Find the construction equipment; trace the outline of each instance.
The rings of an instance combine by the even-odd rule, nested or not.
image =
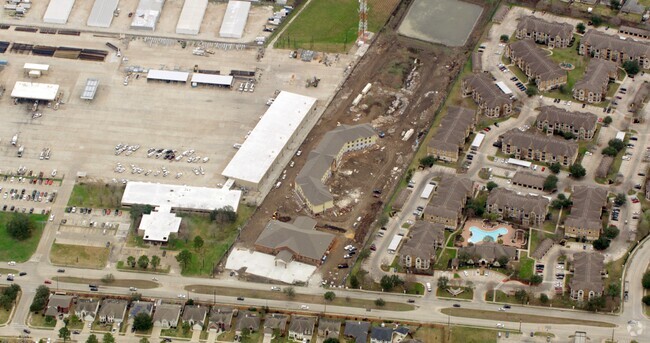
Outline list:
[[[313,87],[315,88],[319,86],[318,85],[320,81],[320,79],[315,76],[312,78],[307,80],[306,84],[306,88]]]

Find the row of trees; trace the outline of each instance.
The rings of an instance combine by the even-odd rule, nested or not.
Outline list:
[[[42,284],[36,289],[36,293],[33,300],[32,304],[30,306],[30,312],[39,312],[43,310],[47,304],[50,294],[50,289]]]
[[[612,139],[608,141],[608,146],[603,149],[602,152],[603,155],[610,156],[614,157],[615,156],[626,147],[625,143],[619,139]]]
[[[151,259],[146,255],[142,255],[137,259],[133,256],[128,256],[127,263],[131,268],[135,268],[137,266],[142,269],[147,269],[149,265],[155,270],[159,265],[160,267],[161,259],[156,255],[152,255]]]
[[[11,310],[16,300],[21,289],[19,285],[13,283],[10,287],[4,288],[0,294],[0,307],[8,311]]]

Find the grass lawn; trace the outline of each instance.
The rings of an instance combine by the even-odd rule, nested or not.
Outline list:
[[[302,294],[296,293],[294,297],[290,298],[282,292],[260,290],[238,289],[225,287],[201,285],[187,285],[184,289],[192,293],[207,294],[211,295],[215,293],[224,296],[229,296],[238,297],[238,296],[255,298],[259,299],[291,301],[316,304],[324,304],[325,302],[323,295],[318,295]],[[406,303],[391,302],[387,301],[383,307],[379,307],[374,304],[374,300],[369,300],[341,297],[337,297],[331,302],[326,302],[329,305],[378,309],[386,308],[395,311],[409,311],[414,309],[414,306]],[[378,298],[382,297],[378,294]]]
[[[70,245],[53,243],[50,255],[51,262],[55,265],[62,265],[86,268],[91,268],[100,269],[105,267],[106,265],[109,254],[109,248],[103,247],[96,247],[76,245]]]
[[[444,270],[448,268],[449,261],[456,257],[457,249],[445,248],[440,256],[436,262],[435,267],[436,270]]]
[[[310,3],[289,26],[276,42],[275,47],[280,48],[295,49],[300,48],[330,52],[343,52],[353,46],[356,40],[359,20],[358,9],[359,5],[357,0],[318,0]],[[368,13],[368,31],[377,32],[384,25],[399,0],[368,0],[368,5],[371,9]]]
[[[437,288],[436,295],[437,297],[446,298],[456,299],[471,300],[473,299],[473,290],[470,288],[465,287],[463,292],[457,296],[454,296],[446,290],[440,289],[442,288]]]
[[[445,308],[441,310],[441,312],[448,315],[456,317],[477,318],[483,319],[486,318],[497,321],[518,322],[529,323],[582,325],[604,327],[615,327],[614,324],[604,322],[587,320],[552,317],[537,315],[523,314],[519,314],[511,312],[504,312],[468,309],[462,308]]]
[[[423,342],[431,343],[438,342],[446,342],[445,337],[445,329],[442,327],[417,327],[412,333],[414,339],[418,339]]]
[[[134,287],[144,289],[151,289],[159,287],[159,284],[155,282],[147,280],[135,279],[116,279],[109,283],[104,282],[100,279],[86,278],[66,276],[57,276],[52,278],[53,280],[65,283],[88,284],[93,284],[116,287]]]
[[[30,215],[30,221],[32,222],[34,230],[33,229],[31,237],[23,241],[16,240],[9,235],[6,229],[6,225],[10,221],[12,214],[3,211],[0,215],[0,261],[11,261],[24,262],[29,259],[36,249],[42,234],[44,225],[47,219],[47,215]]]
[[[155,269],[149,267],[145,269],[140,268],[137,264],[134,268],[131,267],[127,265],[125,261],[118,261],[117,265],[117,269],[123,271],[136,272],[153,273],[164,274],[168,274],[170,271],[171,266],[158,267]]]
[[[479,329],[474,327],[456,326],[451,327],[451,338],[449,342],[477,343],[497,342],[497,331],[488,329]]]
[[[82,183],[75,184],[67,206],[77,206],[97,208],[111,208],[113,209],[121,207],[121,200],[125,187],[121,185],[101,183]]]
[[[221,225],[211,222],[208,215],[198,214],[179,214],[183,219],[183,223],[187,228],[188,234],[184,237],[179,237],[171,238],[168,245],[168,249],[173,250],[179,250],[188,249],[192,254],[191,262],[183,270],[182,274],[186,276],[205,276],[212,275],[213,269],[220,261],[234,242],[238,234],[238,228],[243,227],[253,213],[254,208],[249,206],[240,206],[238,212],[238,216],[235,223]],[[193,240],[196,236],[200,236],[204,241],[204,245],[199,252],[193,247]]]
[[[235,331],[233,330],[229,330],[231,331],[227,331],[223,332],[217,336],[217,340],[220,341],[224,341],[229,342],[234,341]]]
[[[53,317],[47,317],[41,314],[31,314],[29,317],[29,321],[28,325],[34,327],[44,328],[48,329],[52,329],[55,327],[56,323],[56,319]]]
[[[3,325],[7,323],[9,319],[9,316],[11,311],[8,311],[3,308],[0,308],[0,325]]]
[[[254,332],[249,335],[249,336],[242,339],[241,342],[244,343],[257,343],[262,341],[263,335],[262,333],[258,331],[259,332]]]
[[[553,238],[553,234],[537,230],[531,230],[530,239],[530,245],[529,254],[532,254],[535,250],[541,241],[542,241],[546,238]]]
[[[625,154],[626,149],[622,149],[614,158],[612,165],[610,167],[607,177],[608,179],[615,180],[622,164],[622,158]]]
[[[584,77],[584,73],[588,62],[588,58],[578,55],[575,44],[573,47],[562,49],[552,49],[553,54],[549,58],[558,64],[563,62],[570,63],[575,67],[573,70],[568,71],[567,84],[565,85],[565,89],[569,90],[566,94],[556,90],[544,94],[547,96],[564,100],[573,100],[572,93],[570,90],[572,90],[575,83],[579,80]]]
[[[191,338],[192,336],[192,331],[191,329],[186,332],[183,331],[182,326],[179,321],[179,326],[175,329],[165,329],[161,330],[160,336],[163,337],[170,337],[187,338]]]
[[[534,260],[531,258],[529,258],[527,253],[522,251],[520,254],[520,259],[519,263],[520,265],[518,277],[523,280],[527,280],[531,277],[532,277],[534,270]]]

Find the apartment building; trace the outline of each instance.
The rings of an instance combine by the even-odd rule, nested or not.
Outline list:
[[[540,49],[531,40],[520,40],[506,46],[505,55],[518,67],[519,67],[529,80],[533,80],[540,91],[548,91],[559,87],[567,83],[567,72],[560,67],[559,64],[550,59],[547,52]]]
[[[546,45],[550,48],[567,48],[573,38],[573,26],[567,23],[551,22],[532,16],[527,16],[520,19],[517,29],[515,33],[517,40],[530,39],[538,43]]]
[[[588,103],[596,103],[604,101],[606,97],[609,83],[617,79],[618,66],[613,62],[607,60],[594,58],[590,60],[583,78],[575,83],[573,90],[573,96],[576,100]]]
[[[538,130],[550,133],[561,133],[570,132],[580,140],[591,140],[596,132],[597,116],[592,113],[567,111],[564,109],[553,106],[541,106],[540,113],[537,118],[536,123]]]
[[[591,241],[598,239],[603,227],[601,218],[603,209],[607,204],[607,190],[601,188],[582,186],[576,186],[571,197],[573,204],[567,217],[564,224],[565,232],[565,236],[577,238],[584,238]]]
[[[424,213],[424,219],[433,223],[438,223],[442,224],[446,227],[455,229],[460,222],[463,215],[463,210],[468,199],[472,197],[473,193],[473,181],[467,178],[453,177],[445,177],[439,183],[439,187],[436,195],[434,196],[426,207]]]
[[[482,114],[488,117],[495,118],[507,116],[513,113],[513,100],[499,89],[490,75],[486,73],[479,73],[473,74],[463,79],[461,83],[462,93],[462,97],[471,97],[478,106],[478,114]]]
[[[527,194],[522,194],[502,188],[496,188],[491,191],[487,200],[486,208],[489,213],[497,214],[499,219],[506,220],[513,220],[520,223],[524,226],[532,226],[541,227],[545,220],[547,214],[550,201],[544,197]]]
[[[625,61],[634,60],[638,61],[640,66],[644,69],[650,69],[650,44],[644,42],[634,41],[628,39],[624,40],[615,35],[609,35],[596,30],[589,30],[581,39],[578,51],[579,55],[589,55],[594,58],[609,60],[620,65]]]
[[[476,117],[476,111],[461,107],[449,107],[447,114],[443,117],[439,126],[427,146],[427,154],[448,162],[456,162],[471,132],[475,129]]]
[[[569,283],[571,299],[578,301],[588,300],[595,297],[599,297],[603,295],[604,289],[603,275],[605,270],[604,263],[604,256],[597,252],[580,252],[573,255],[573,262],[570,267],[574,274]]]
[[[500,136],[500,140],[502,144],[501,151],[505,154],[515,156],[513,158],[550,163],[557,162],[564,166],[568,166],[574,163],[578,154],[578,144],[572,141],[568,141],[564,139],[551,136],[545,136],[528,132],[523,132],[517,129],[513,129]]]

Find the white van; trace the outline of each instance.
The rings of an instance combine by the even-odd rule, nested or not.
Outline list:
[[[432,289],[431,284],[432,283],[428,282],[427,281],[426,286],[428,292],[432,292]]]

